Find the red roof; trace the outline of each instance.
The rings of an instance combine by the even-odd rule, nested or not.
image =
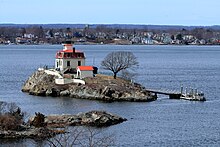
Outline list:
[[[76,50],[77,51],[71,50],[61,50],[56,53],[56,58],[59,59],[69,58],[72,59],[78,58],[85,59],[85,57],[84,52],[83,52]]]
[[[57,51],[59,52],[72,53],[73,53],[73,51],[73,50],[59,50],[61,51]],[[74,52],[78,53],[84,53],[82,51],[76,50]]]
[[[94,70],[93,67],[94,66],[78,66],[78,68],[82,71],[89,71]]]

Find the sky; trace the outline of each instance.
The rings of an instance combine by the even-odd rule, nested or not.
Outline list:
[[[156,25],[176,25],[199,26],[203,26],[220,25],[220,0],[0,0],[0,23],[32,24],[103,24],[133,24]]]

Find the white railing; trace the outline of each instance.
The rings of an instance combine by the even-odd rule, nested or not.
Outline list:
[[[45,74],[46,72],[47,74],[56,76],[61,79],[62,78],[64,78],[59,74],[60,73],[53,69],[49,70],[45,70]]]

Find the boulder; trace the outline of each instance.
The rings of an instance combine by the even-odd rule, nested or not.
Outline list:
[[[69,96],[70,95],[70,91],[68,89],[60,92],[60,96]]]
[[[95,126],[99,127],[108,126],[120,123],[127,120],[127,119],[120,117],[116,115],[114,115],[110,113],[108,113],[104,111],[92,111],[82,114],[79,115],[79,118],[83,119],[82,120],[81,124],[87,124],[85,125]]]

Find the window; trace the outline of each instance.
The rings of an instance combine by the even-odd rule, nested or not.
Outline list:
[[[57,61],[56,67],[58,68],[59,66],[59,62]]]
[[[71,66],[70,65],[70,61],[67,61],[67,67]]]
[[[70,58],[71,56],[71,54],[67,53],[67,57]]]
[[[81,66],[81,61],[78,61],[78,66]]]

